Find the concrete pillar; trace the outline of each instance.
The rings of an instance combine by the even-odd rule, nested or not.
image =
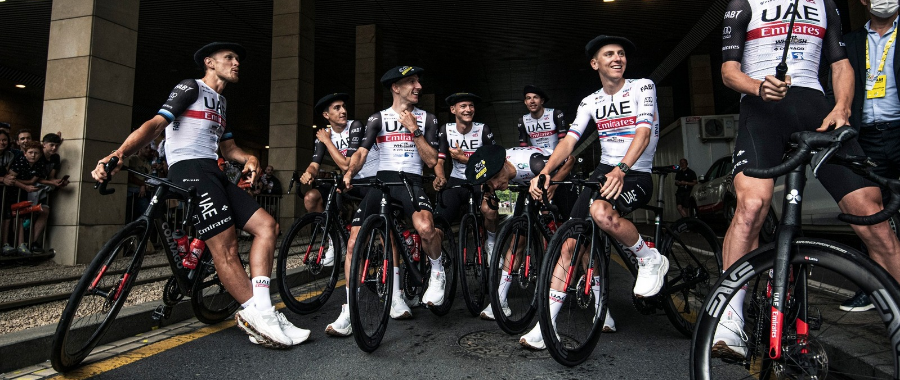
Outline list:
[[[101,197],[93,187],[94,183],[90,175],[98,160],[120,145],[130,132],[131,123],[139,6],[139,0],[100,1],[96,0],[55,0],[52,5],[41,135],[62,131],[65,141],[59,151],[62,161],[61,175],[69,174],[71,183],[67,188],[59,190],[53,200],[49,230],[49,246],[56,250],[55,261],[67,265],[89,262],[101,247],[122,225],[125,215],[125,190],[121,185],[115,194]],[[121,174],[114,179],[115,183],[124,184],[127,176]]]
[[[380,82],[381,74],[381,53],[380,30],[375,24],[370,25],[360,25],[356,27],[356,49],[354,114],[350,116],[356,119],[362,120],[367,118],[374,113],[384,108],[383,95],[383,87]]]
[[[713,88],[712,84],[713,82],[710,59],[710,55],[691,55],[689,63],[689,73],[692,115],[711,115],[715,114],[715,106]]]
[[[275,0],[273,8],[271,93],[270,100],[269,161],[275,168],[277,177],[285,186],[290,182],[291,172],[305,170],[311,160],[315,135],[313,126],[313,109],[315,101],[313,93],[315,8],[313,0]],[[289,227],[296,216],[302,213],[302,199],[293,195],[282,198],[280,223],[283,231]]]

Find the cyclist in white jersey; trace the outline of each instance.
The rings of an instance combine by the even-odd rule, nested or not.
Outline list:
[[[440,191],[445,185],[456,186],[466,182],[465,169],[470,156],[481,146],[492,145],[496,144],[493,134],[488,126],[482,123],[473,122],[476,106],[482,99],[476,95],[471,93],[456,93],[448,96],[445,100],[455,118],[455,123],[447,123],[442,125],[438,133],[439,146],[438,155],[438,163],[435,167],[435,174],[434,189]],[[464,188],[444,190],[442,197],[443,205],[438,205],[437,213],[441,215],[451,224],[466,210],[465,205],[469,198],[468,190]],[[485,245],[488,254],[492,249],[496,238],[498,211],[488,206],[489,199],[484,199],[480,188],[475,188],[475,199],[482,199],[480,208],[484,219],[484,227],[487,233]],[[449,182],[445,174],[444,164],[447,158],[451,159],[452,170],[450,175]]]
[[[649,297],[659,293],[668,267],[668,260],[655,249],[647,246],[633,224],[621,216],[647,203],[652,195],[651,165],[659,136],[659,124],[654,83],[648,79],[625,79],[624,74],[628,57],[636,48],[627,38],[601,35],[590,41],[585,50],[592,68],[598,72],[602,85],[601,89],[583,99],[578,109],[576,118],[564,140],[559,144],[548,162],[547,167],[557,165],[572,151],[590,123],[597,128],[602,150],[601,162],[590,178],[595,180],[605,175],[606,180],[598,195],[608,201],[595,201],[590,198],[590,191],[583,191],[573,211],[573,218],[586,218],[589,214],[597,226],[635,254],[638,260],[638,274],[633,291],[638,297]],[[550,291],[551,317],[554,322],[566,295],[561,281],[554,281]],[[539,325],[532,330],[520,339],[520,343],[529,348],[545,349]],[[541,190],[536,180],[531,180],[531,191],[536,194]],[[571,253],[562,252],[561,260],[569,260]],[[596,277],[592,283],[599,284]]]
[[[550,101],[549,96],[541,89],[532,85],[526,85],[523,90],[524,102],[530,112],[519,119],[517,127],[519,134],[519,145],[523,147],[528,146],[533,146],[553,151],[561,138],[565,137],[567,125],[562,109],[544,108],[544,104]]]
[[[807,0],[799,2],[795,12],[792,0],[751,1],[731,0],[724,15],[722,76],[725,86],[742,93],[739,128],[735,143],[733,181],[738,200],[733,221],[730,225],[723,244],[723,268],[727,269],[747,253],[758,247],[758,235],[772,200],[774,180],[749,177],[742,172],[747,168],[771,168],[781,163],[792,133],[800,131],[824,131],[845,126],[849,120],[854,84],[854,73],[847,56],[841,34],[841,21],[834,0]],[[882,210],[881,192],[875,184],[862,178],[841,165],[825,164],[818,170],[818,177],[843,212],[858,215],[870,215]],[[714,338],[713,356],[743,360],[747,348],[743,338],[743,305],[746,289],[736,292],[719,322]],[[851,226],[869,248],[872,257],[897,278],[900,274],[900,244],[886,222],[871,226]],[[792,14],[795,20],[787,62],[788,69],[785,81],[778,80],[774,74],[784,52],[786,38]],[[820,64],[827,64],[831,70],[831,81],[834,88],[834,102],[827,99],[818,80]],[[864,155],[857,141],[853,140],[842,144],[840,152],[844,154]]]
[[[348,189],[352,188],[351,180],[368,156],[373,145],[378,144],[378,170],[376,176],[383,181],[396,182],[401,180],[400,172],[404,173],[410,182],[413,195],[403,186],[389,188],[389,199],[402,204],[404,213],[411,216],[414,228],[421,236],[423,247],[431,262],[431,271],[428,287],[422,297],[422,302],[428,306],[440,306],[444,301],[445,276],[441,259],[441,242],[443,234],[434,227],[432,208],[422,187],[422,163],[432,169],[437,163],[437,120],[435,116],[415,107],[421,91],[420,76],[424,70],[414,66],[398,66],[389,70],[381,77],[381,83],[390,90],[392,97],[392,106],[369,117],[363,139],[357,153],[351,159],[350,169],[343,178]],[[394,289],[390,314],[393,319],[410,318],[412,314],[399,292],[399,267],[393,267]],[[353,225],[358,227],[369,214],[377,212],[382,192],[373,189],[366,196],[353,219]],[[335,323],[349,323],[349,312],[345,310]],[[348,263],[356,240],[352,235],[348,247]],[[399,263],[398,253],[394,251],[394,262]]]
[[[348,171],[350,158],[357,148],[361,139],[363,126],[360,121],[348,120],[347,114],[346,103],[349,99],[349,95],[345,93],[332,93],[321,98],[314,107],[314,113],[320,114],[328,123],[328,127],[318,129],[314,143],[314,150],[312,161],[298,181],[302,184],[310,185],[319,173],[319,167],[327,152],[341,171]],[[331,190],[332,184],[323,184],[308,191],[304,196],[304,204],[308,212],[320,213],[324,211],[323,197]],[[374,160],[369,159],[355,178],[365,178],[373,175],[377,164]],[[322,261],[323,266],[332,266],[334,261],[334,251],[332,243],[329,238],[328,248]],[[359,191],[354,191],[352,195],[361,198],[366,189]]]
[[[226,101],[221,94],[227,83],[238,83],[239,61],[246,57],[244,48],[237,44],[214,42],[203,47],[194,54],[194,61],[206,72],[201,80],[184,80],[173,89],[167,101],[155,116],[129,135],[122,145],[100,161],[91,174],[96,181],[107,180],[104,164],[113,157],[118,157],[121,166],[125,157],[136,152],[164,131],[166,132],[166,154],[169,166],[169,181],[195,187],[201,199],[193,220],[198,234],[212,253],[218,276],[226,289],[244,308],[234,316],[239,327],[249,335],[251,342],[274,348],[284,348],[301,343],[309,337],[309,331],[293,326],[282,313],[276,311],[271,302],[269,286],[278,227],[274,219],[248,194],[229,181],[217,165],[217,149],[225,159],[244,163],[243,175],[249,174],[251,182],[255,181],[259,163],[257,158],[245,152],[235,144],[231,133],[226,127]],[[254,236],[250,250],[250,271],[252,278],[248,277],[237,253],[237,235],[235,226]],[[118,166],[109,174],[116,174]]]

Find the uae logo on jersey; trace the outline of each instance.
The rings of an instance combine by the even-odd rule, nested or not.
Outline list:
[[[798,60],[802,60],[803,58],[803,53],[801,52],[792,52],[791,55],[792,55],[792,59]]]

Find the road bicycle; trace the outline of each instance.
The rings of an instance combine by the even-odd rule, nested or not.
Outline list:
[[[582,363],[591,355],[599,340],[607,312],[609,280],[609,264],[613,251],[617,252],[621,265],[637,279],[637,256],[603,231],[589,218],[571,219],[559,227],[548,246],[538,286],[538,294],[541,331],[548,351],[557,362],[567,366],[574,366]],[[634,307],[643,314],[650,315],[662,310],[676,329],[687,337],[691,336],[703,302],[711,287],[721,273],[722,261],[721,245],[716,235],[708,225],[696,218],[686,217],[664,225],[663,194],[666,176],[677,171],[678,166],[656,166],[650,171],[658,176],[657,206],[646,205],[639,208],[654,213],[654,233],[647,243],[652,244],[669,260],[669,268],[661,291],[654,297],[632,297]],[[580,180],[552,181],[551,184],[574,184],[592,192],[593,200],[606,178],[601,176],[600,181]],[[564,291],[567,295],[554,323],[550,315],[550,289]]]
[[[340,275],[343,271],[343,260],[349,236],[349,223],[345,222],[341,214],[343,197],[337,192],[342,176],[337,172],[332,172],[330,178],[313,180],[318,185],[330,184],[331,187],[324,201],[325,209],[322,213],[307,213],[295,221],[282,241],[277,258],[276,271],[279,284],[279,292],[287,307],[298,314],[308,314],[319,310],[332,294]],[[296,171],[288,188],[289,195],[297,176]]]
[[[458,274],[462,294],[468,311],[474,316],[478,316],[484,307],[489,293],[488,286],[488,277],[489,259],[484,244],[485,233],[483,216],[480,211],[480,205],[481,199],[476,198],[475,185],[465,183],[445,188],[439,195],[439,202],[442,202],[441,194],[446,190],[461,188],[468,190],[468,210],[461,218],[458,236],[458,250],[456,254],[456,269]],[[489,203],[489,208],[498,209]]]
[[[800,216],[806,177],[806,165],[811,165],[814,176],[825,163],[846,166],[858,174],[891,190],[890,202],[881,212],[865,217],[841,214],[838,219],[848,223],[860,225],[880,223],[895,214],[900,205],[900,181],[877,176],[869,170],[873,165],[866,157],[845,155],[837,152],[841,145],[855,137],[857,132],[847,126],[828,133],[798,132],[790,136],[794,149],[778,167],[767,169],[744,169],[746,175],[759,178],[773,178],[786,174],[783,216],[776,230],[776,241],[750,252],[731,266],[713,287],[703,306],[692,343],[690,372],[692,379],[728,378],[801,378],[810,379],[839,378],[900,378],[900,325],[897,318],[900,313],[900,286],[880,265],[851,247],[824,239],[802,237]],[[732,350],[732,355],[718,359],[712,358],[713,352],[726,353],[714,338],[718,326],[740,336],[746,350],[744,355]],[[865,292],[875,307],[875,313],[851,313],[839,310],[838,305],[858,288]],[[740,289],[746,290],[743,306],[743,318],[736,321],[722,315],[741,315],[740,310],[733,310],[729,302]]]
[[[354,248],[348,285],[350,293],[350,318],[356,343],[363,351],[372,352],[380,346],[387,326],[393,293],[393,266],[401,267],[400,289],[407,299],[421,298],[428,286],[428,278],[422,273],[430,273],[430,261],[414,238],[403,238],[404,232],[409,232],[400,213],[403,207],[398,203],[392,203],[389,194],[389,188],[401,186],[406,188],[416,211],[421,211],[418,204],[420,200],[414,198],[409,177],[401,172],[399,181],[383,181],[377,178],[353,181],[353,186],[370,187],[381,193],[379,213],[367,216],[361,225]],[[455,297],[456,279],[454,260],[456,249],[452,233],[445,233],[441,245],[441,257],[446,279],[443,305],[428,308],[435,314],[442,316],[450,311]],[[435,228],[444,231],[451,231],[449,223],[439,217],[434,217]],[[395,265],[392,252],[396,248],[399,252],[402,263]]]
[[[195,269],[188,269],[183,266],[173,234],[173,229],[163,217],[168,198],[183,199],[189,216],[200,200],[194,187],[184,188],[164,179],[123,167],[122,170],[144,178],[157,186],[149,206],[137,220],[127,224],[103,246],[89,265],[74,289],[60,318],[51,346],[51,363],[58,372],[65,372],[76,368],[98,344],[124,337],[116,332],[107,334],[137,280],[149,238],[156,232],[164,239],[163,248],[174,278],[164,288],[164,301],[177,303],[184,295],[189,295],[192,308],[199,321],[211,324],[225,320],[236,311],[240,305],[225,289],[217,276],[211,253],[205,249]],[[95,186],[102,195],[112,194],[116,189],[107,189],[108,180]],[[118,163],[118,158],[113,156],[105,166],[108,174]],[[188,222],[186,217],[183,226]]]

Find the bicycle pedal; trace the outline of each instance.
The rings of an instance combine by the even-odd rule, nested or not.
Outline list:
[[[171,316],[172,308],[171,306],[163,305],[159,305],[154,311],[151,316],[152,319],[156,321],[160,321],[164,319],[168,320]]]

